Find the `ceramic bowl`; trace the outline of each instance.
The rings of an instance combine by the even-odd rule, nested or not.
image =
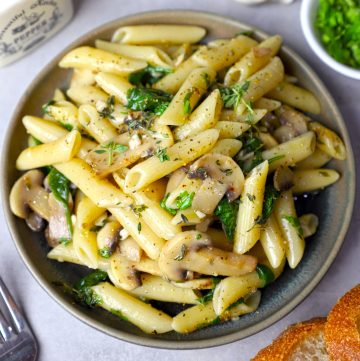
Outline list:
[[[314,25],[319,2],[319,0],[303,0],[301,5],[300,16],[302,30],[305,37],[309,45],[315,53],[323,62],[336,71],[348,77],[360,80],[360,69],[356,69],[352,67],[348,66],[337,61],[332,57],[328,53],[322,44],[320,40],[319,33]]]
[[[112,33],[120,26],[151,23],[189,24],[202,26],[207,29],[206,41],[218,38],[233,37],[237,32],[254,29],[233,19],[207,13],[188,11],[161,11],[134,15],[116,20],[91,31],[71,44],[51,61],[34,80],[21,99],[8,127],[3,148],[1,165],[3,205],[10,232],[20,255],[33,276],[48,293],[54,299],[67,311],[90,326],[119,339],[142,345],[163,348],[186,349],[216,346],[242,339],[264,329],[284,316],[303,300],[314,288],[324,275],[333,261],[344,239],[351,217],[353,207],[355,188],[355,175],[353,154],[347,131],[343,120],[332,97],[314,72],[300,57],[284,45],[280,54],[284,62],[287,73],[297,77],[301,85],[315,93],[322,105],[322,113],[318,118],[340,135],[346,144],[348,155],[346,162],[332,161],[331,167],[337,169],[342,175],[341,179],[334,185],[321,192],[303,211],[317,213],[320,219],[320,226],[315,236],[308,240],[304,258],[295,270],[286,269],[278,280],[263,290],[261,305],[256,312],[243,316],[238,320],[202,329],[187,335],[172,333],[157,335],[147,335],[134,326],[101,309],[87,309],[73,303],[71,298],[54,285],[52,281],[63,281],[71,284],[84,275],[84,268],[73,264],[61,263],[47,259],[46,255],[49,249],[42,234],[30,231],[24,221],[13,216],[10,211],[8,197],[11,187],[20,174],[15,168],[15,161],[20,152],[27,144],[27,134],[21,122],[22,116],[29,114],[41,116],[41,106],[51,98],[55,88],[65,88],[68,81],[70,72],[57,66],[60,58],[72,48],[86,44],[93,44],[96,38],[110,39]],[[268,35],[254,28],[257,39],[263,39]],[[177,310],[170,306],[165,309],[171,314]]]

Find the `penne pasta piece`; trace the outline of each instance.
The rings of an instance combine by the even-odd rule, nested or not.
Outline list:
[[[149,64],[168,68],[172,68],[173,64],[171,58],[167,53],[160,49],[154,46],[146,46],[132,45],[122,44],[100,40],[96,40],[95,43],[96,48],[124,56],[124,57],[142,60],[147,62]]]
[[[320,150],[337,159],[342,160],[346,159],[346,151],[345,146],[340,137],[336,133],[324,126],[318,122],[309,122],[309,128],[315,132],[317,140],[317,146]]]
[[[115,287],[110,284],[105,282],[92,287],[91,288],[101,301],[99,306],[124,318],[138,327],[143,331],[147,333],[156,333],[156,334],[168,332],[172,330],[172,318],[163,312],[154,308],[149,304],[143,302],[132,296],[131,296],[124,291]]]
[[[250,124],[254,124],[256,123],[264,117],[268,111],[265,109],[253,109],[251,114],[251,118],[249,121],[249,113],[247,112],[242,114],[238,114],[236,111],[232,110],[224,110],[221,114],[220,120],[222,121],[226,121],[239,122]]]
[[[146,257],[148,256],[142,256],[140,260],[140,262],[135,263],[135,267],[138,271],[143,272],[156,276],[161,276],[162,274],[158,265],[157,261],[151,260],[153,259]]]
[[[196,43],[204,37],[207,31],[202,27],[186,25],[164,25],[137,25],[121,27],[115,31],[112,38],[112,42],[128,44],[140,44],[138,45],[165,43],[173,44]]]
[[[219,139],[226,139],[228,138],[233,139],[238,138],[238,137],[249,129],[250,129],[251,125],[247,123],[244,123],[232,121],[218,121],[214,128],[219,130]]]
[[[259,132],[258,135],[259,138],[264,145],[265,150],[266,149],[270,149],[275,147],[279,145],[279,144],[275,138],[269,133],[265,132]]]
[[[78,110],[75,105],[68,101],[58,101],[53,104],[50,103],[46,105],[46,114],[50,116],[54,120],[60,123],[64,127],[72,129],[81,129],[78,120]]]
[[[254,102],[254,105],[253,103],[254,108],[265,109],[269,111],[269,112],[273,111],[277,109],[281,106],[281,102],[276,100],[270,99],[265,97],[261,97],[261,98]]]
[[[320,189],[322,189],[338,181],[340,177],[339,173],[332,169],[319,168],[321,169],[313,169],[295,170],[293,173],[294,178],[293,180],[294,186],[292,189],[293,193],[302,193],[311,192]]]
[[[177,143],[167,149],[166,153],[169,159],[162,162],[159,157],[155,155],[141,163],[134,166],[127,174],[125,178],[125,187],[128,191],[132,191],[141,189],[153,182],[165,176],[186,164],[194,160],[209,151],[215,144],[218,138],[219,134],[218,130],[214,129],[210,129]]]
[[[239,152],[242,146],[242,142],[240,140],[234,139],[220,139],[215,145],[210,152],[211,153],[217,153],[222,154],[226,156],[228,156],[232,158]]]
[[[197,134],[207,129],[212,128],[215,126],[220,117],[221,112],[222,104],[221,96],[219,90],[216,89],[201,103],[189,117],[189,121],[182,125],[178,127],[174,130],[174,136],[176,140],[182,140],[187,137]]]
[[[81,86],[74,86],[69,88],[66,93],[69,98],[78,105],[85,104],[91,104],[95,106],[98,101],[106,102],[109,96],[103,91],[97,87],[90,85],[83,85]]]
[[[32,116],[25,116],[22,120],[23,124],[27,131],[31,135],[43,143],[47,143],[52,142],[62,137],[66,136],[69,132],[64,128],[58,125],[53,122],[40,118]],[[81,145],[77,155],[80,158],[84,158],[92,148],[96,147],[96,143],[86,138],[82,137],[81,141]]]
[[[83,69],[77,68],[76,67],[73,71],[70,82],[69,88],[76,87],[86,86],[90,86],[95,84],[95,78],[96,72],[92,70],[84,68]]]
[[[164,112],[159,118],[157,122],[161,125],[183,125],[187,120],[201,97],[206,91],[208,87],[213,81],[216,75],[215,71],[209,68],[198,68],[191,72]]]
[[[79,122],[84,129],[99,143],[106,143],[110,141],[118,135],[116,128],[110,123],[108,119],[102,117],[96,109],[96,108],[91,105],[83,105],[79,107]]]
[[[127,291],[131,291],[137,287],[141,286],[141,282],[139,276],[136,271],[134,263],[129,260],[124,256],[122,255],[116,250],[110,258],[110,268],[108,272],[110,279],[115,286],[119,288],[123,289]]]
[[[65,101],[66,99],[65,95],[64,94],[61,90],[57,88],[57,90],[56,88],[54,92],[53,99],[55,101]]]
[[[260,228],[256,223],[262,213],[264,193],[266,180],[268,173],[269,165],[267,161],[264,161],[253,169],[248,175],[245,181],[243,190],[241,196],[241,201],[237,218],[234,240],[234,252],[237,253],[243,254],[253,247],[260,237]]]
[[[216,315],[220,315],[224,313],[230,306],[241,298],[256,291],[256,289],[263,286],[263,281],[259,277],[256,271],[254,271],[248,274],[236,277],[227,277],[221,280],[217,285],[215,289],[212,302],[214,310]]]
[[[263,230],[261,230],[260,242],[268,260],[272,267],[275,268],[279,267],[283,261],[285,257],[285,251],[284,240],[280,229],[277,223],[275,216],[271,214],[266,223]]]
[[[239,115],[244,111],[246,107],[244,103],[249,102],[255,102],[274,88],[283,80],[284,72],[284,68],[282,62],[279,57],[274,57],[265,67],[255,73],[246,80],[249,85],[247,90],[244,94],[242,98],[243,101],[241,102],[236,110]]]
[[[59,262],[67,262],[81,265],[85,264],[80,260],[73,247],[72,244],[64,245],[66,244],[60,244],[55,247],[51,249],[51,251],[47,254],[47,258],[58,261]]]
[[[141,286],[138,287],[129,292],[133,295],[142,299],[155,300],[166,302],[174,302],[184,304],[197,304],[197,297],[194,291],[190,288],[183,288],[177,287],[172,283],[160,277],[151,275],[147,275],[143,274],[141,277]]]
[[[214,283],[213,278],[198,278],[200,279],[188,280],[190,281],[176,282],[172,282],[173,285],[179,288],[192,289],[199,290],[208,289],[212,289],[214,285]]]
[[[248,295],[244,297],[244,302],[240,302],[240,303],[234,306],[230,306],[229,309],[226,310],[222,316],[222,318],[227,319],[231,319],[233,320],[238,318],[239,316],[250,313],[255,312],[259,306],[261,298],[261,293],[258,289],[257,291]]]
[[[99,87],[103,89],[107,93],[113,95],[123,104],[127,103],[127,91],[133,87],[126,79],[117,75],[103,72],[99,72],[95,77],[96,82]]]
[[[260,69],[269,63],[272,57],[276,55],[280,48],[282,41],[282,36],[276,35],[266,39],[256,46],[252,47],[250,51],[245,55],[235,64],[229,69],[225,76],[224,83],[227,87],[243,81]]]
[[[316,148],[314,152],[308,157],[301,161],[297,163],[296,164],[296,169],[313,169],[320,168],[329,162],[332,158],[330,155],[324,152],[318,148]]]
[[[315,234],[317,230],[319,222],[318,218],[315,214],[309,213],[310,214],[306,214],[299,217],[300,224],[303,231],[303,235],[305,239]]]
[[[309,91],[305,89],[290,83],[282,82],[273,89],[267,93],[267,97],[277,100],[294,107],[303,111],[308,112],[315,114],[320,114],[321,110],[321,106],[318,100],[314,94]]]
[[[127,75],[132,72],[146,67],[148,65],[145,61],[128,58],[102,50],[87,46],[82,46],[72,50],[63,57],[59,62],[59,66],[63,68],[73,68],[88,69],[100,72],[104,72],[122,75]]]
[[[68,161],[74,157],[79,150],[81,145],[81,134],[76,130],[74,130],[63,137],[48,143],[35,146],[23,150],[16,160],[16,167],[20,170],[24,170],[43,167],[44,166],[51,165]]]
[[[263,159],[269,160],[269,171],[272,172],[277,168],[281,166],[294,166],[298,162],[308,157],[313,153],[315,149],[316,141],[314,132],[310,131],[277,146],[262,152]]]
[[[292,192],[290,191],[286,191],[281,194],[280,198],[277,199],[274,209],[277,221],[283,235],[285,242],[285,251],[287,260],[291,269],[296,268],[303,256],[305,247],[302,228],[296,214]]]

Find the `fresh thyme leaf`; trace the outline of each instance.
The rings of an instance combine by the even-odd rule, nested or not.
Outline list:
[[[112,95],[108,97],[106,103],[106,107],[100,111],[98,111],[99,115],[103,118],[113,119],[113,115],[115,103],[115,97]]]
[[[69,205],[70,182],[63,174],[59,172],[54,168],[52,168],[48,176],[48,181],[49,187],[54,196],[57,201],[61,203],[65,211],[66,220],[70,236],[74,235],[73,234],[73,227],[71,219],[71,213]],[[67,239],[66,243],[70,242],[66,236],[65,238]]]
[[[183,260],[183,259],[185,256],[188,250],[187,246],[184,244],[182,244],[180,251],[180,252],[174,259],[174,260],[179,261]]]
[[[273,157],[269,159],[268,160],[269,165],[277,161],[278,160],[282,159],[286,156],[283,154],[279,155]]]
[[[303,235],[303,230],[301,226],[300,222],[298,218],[290,215],[283,215],[282,218],[288,221],[291,225],[291,226],[295,228],[300,238],[301,237],[302,239]]]
[[[254,202],[255,198],[256,199],[255,195],[254,195],[247,193],[246,195],[249,200],[249,201]]]
[[[221,169],[219,170],[227,176],[229,176],[233,174],[233,170],[229,168],[225,169]]]
[[[110,167],[113,163],[113,154],[116,153],[121,153],[127,150],[128,150],[128,146],[127,146],[110,141],[110,142],[104,145],[100,145],[101,148],[104,148],[102,149],[98,149],[94,151],[95,153],[100,154],[108,153],[108,164]]]
[[[184,98],[183,105],[184,114],[188,114],[191,113],[191,105],[190,100],[194,92],[195,91],[188,91]]]
[[[140,111],[149,112],[157,115],[161,115],[165,111],[169,104],[172,98],[170,94],[160,90],[147,88],[130,88],[127,93],[127,107],[132,110],[136,111]]]
[[[143,204],[134,206],[131,207],[133,211],[139,218],[142,217],[141,213],[149,207]]]
[[[205,72],[203,72],[202,74],[201,72],[201,77],[202,77],[205,83],[206,87],[209,87],[210,85],[210,81],[209,74]]]
[[[183,210],[187,209],[191,207],[195,192],[190,193],[187,191],[183,191],[176,197],[175,201],[177,209],[182,210]]]
[[[167,207],[166,204],[168,197],[169,199],[170,193],[169,193],[161,200],[160,205],[163,209],[164,209],[169,213],[172,215],[176,215],[177,214],[177,210],[172,208]]]
[[[55,104],[56,102],[56,101],[52,99],[53,100],[48,101],[46,104],[42,105],[42,112],[45,114],[50,115],[49,111],[49,107]]]
[[[142,225],[140,221],[137,226],[138,233],[140,234],[142,229]]]
[[[248,89],[250,84],[250,81],[246,81],[241,84],[237,84],[231,87],[223,87],[219,89],[221,94],[225,109],[226,108],[231,108],[236,109],[240,103],[243,96]]]
[[[141,86],[139,85],[146,86],[150,86],[154,84],[167,74],[172,73],[172,69],[159,66],[155,66],[149,65],[145,68],[137,71],[130,74],[128,78],[129,82],[134,85],[137,86]]]
[[[184,223],[188,223],[189,221],[187,217],[182,213],[181,212],[181,216],[180,214],[182,220]]]
[[[160,162],[163,162],[171,160],[167,153],[167,148],[157,148],[155,152],[155,155],[159,158]]]
[[[253,106],[251,101],[246,101],[242,100],[242,102],[245,106],[248,112],[246,118],[246,122],[252,124],[254,120],[254,113]]]
[[[214,211],[214,215],[218,217],[221,223],[227,238],[231,241],[233,240],[236,226],[237,217],[239,206],[239,199],[232,202],[228,202],[227,198],[223,198],[219,203]]]

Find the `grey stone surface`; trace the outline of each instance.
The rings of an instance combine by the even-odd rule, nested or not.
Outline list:
[[[175,351],[151,349],[130,344],[113,339],[83,324],[68,314],[51,299],[40,287],[25,268],[12,242],[2,212],[0,218],[0,273],[24,311],[39,341],[41,361],[79,360],[94,361],[130,360],[169,361],[195,360],[200,361],[248,360],[262,347],[266,345],[286,327],[292,323],[318,316],[326,315],[338,298],[351,287],[360,282],[359,262],[360,248],[360,219],[359,200],[357,196],[352,222],[345,241],[335,261],[326,275],[310,296],[285,318],[263,331],[244,340],[216,348],[193,351]],[[70,24],[41,47],[20,61],[0,70],[0,124],[1,144],[9,120],[19,98],[25,90],[27,86],[44,65],[73,40],[97,26],[121,16],[149,10],[177,8],[203,10],[233,17],[239,20],[258,27],[269,33],[280,33],[284,38],[284,42],[300,54],[315,70],[327,86],[337,102],[346,122],[351,137],[357,164],[358,160],[360,128],[360,82],[340,76],[322,63],[307,45],[301,31],[299,17],[300,1],[290,5],[268,4],[252,7],[246,7],[232,0],[184,0],[180,1],[160,0],[102,0],[75,1],[76,13]]]

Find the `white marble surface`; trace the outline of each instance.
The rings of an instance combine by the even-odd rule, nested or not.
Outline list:
[[[9,285],[16,298],[26,314],[38,339],[40,347],[40,360],[45,361],[82,360],[90,361],[133,360],[165,361],[186,360],[206,361],[231,360],[246,361],[264,346],[289,324],[318,315],[325,315],[338,298],[347,290],[360,281],[359,263],[360,247],[360,218],[359,199],[357,199],[352,222],[344,244],[334,263],[327,274],[310,296],[285,318],[258,334],[241,341],[220,347],[193,351],[175,351],[151,349],[122,342],[105,335],[83,324],[68,314],[49,297],[40,287],[25,268],[12,242],[2,212],[0,218],[0,274]],[[25,58],[5,68],[0,70],[0,133],[3,138],[9,120],[18,100],[30,82],[49,60],[75,38],[97,26],[121,16],[149,10],[177,8],[204,10],[230,16],[259,27],[268,32],[282,34],[286,43],[303,56],[317,72],[333,94],[347,123],[353,143],[355,155],[359,154],[360,118],[360,82],[342,77],[321,63],[307,46],[301,32],[299,18],[300,1],[288,6],[275,4],[267,4],[256,7],[245,7],[232,0],[183,0],[179,1],[161,0],[121,0],[117,1],[103,0],[77,0],[75,17],[67,27],[45,44]]]

